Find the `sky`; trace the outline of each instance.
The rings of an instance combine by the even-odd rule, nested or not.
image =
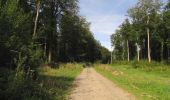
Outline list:
[[[87,21],[91,23],[90,28],[96,40],[100,41],[101,45],[109,49],[110,50],[112,50],[111,45],[111,41],[110,37],[115,31],[120,26],[127,16],[127,10],[132,7],[137,3],[137,0],[79,0],[80,14],[82,16],[86,18],[87,20]]]

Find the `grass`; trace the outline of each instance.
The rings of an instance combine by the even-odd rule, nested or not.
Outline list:
[[[78,64],[63,64],[65,65],[60,65],[62,66],[58,69],[53,69],[46,67],[48,68],[41,69],[40,74],[41,76],[39,80],[41,82],[40,84],[44,90],[45,89],[50,95],[52,100],[65,100],[67,97],[67,95],[73,84],[72,84],[76,76],[80,73],[82,69],[82,65]]]
[[[58,69],[54,69],[49,67],[45,67],[38,69],[39,75],[37,80],[34,80],[30,78],[24,78],[23,74],[18,73],[17,77],[15,73],[16,72],[11,72],[7,70],[3,69],[4,70],[0,70],[0,99],[3,100],[64,100],[66,99],[70,89],[72,88],[73,84],[72,84],[76,76],[81,72],[83,68],[81,64],[62,64]]]
[[[130,64],[123,65],[117,64],[115,65],[108,66],[104,65],[96,65],[95,68],[97,71],[112,81],[119,86],[126,90],[135,95],[137,99],[142,100],[170,100],[170,68],[167,67],[169,66],[160,65],[157,64],[154,68],[152,65],[144,65],[142,68],[140,63],[139,66],[141,66],[137,68]]]

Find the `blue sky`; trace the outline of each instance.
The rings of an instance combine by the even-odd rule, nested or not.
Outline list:
[[[127,11],[129,8],[134,6],[137,2],[137,0],[79,0],[80,14],[80,15],[85,17],[87,20],[87,21],[91,23],[91,24],[90,28],[93,33],[95,38],[100,41],[101,44],[110,50],[111,50],[111,48],[110,35],[114,33],[117,28],[119,27],[126,17],[125,15],[127,15]]]

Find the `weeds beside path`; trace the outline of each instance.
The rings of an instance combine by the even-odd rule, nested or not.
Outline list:
[[[83,68],[82,69],[82,65],[78,64],[66,64],[62,66],[58,69],[53,69],[46,67],[48,68],[41,69],[41,77],[39,81],[40,81],[40,84],[45,91],[47,91],[50,97],[49,99],[54,100],[65,100],[70,89],[72,88],[73,84],[72,84],[76,76],[81,72]]]
[[[53,69],[55,68],[47,67],[41,67],[38,69],[37,70],[39,74],[36,79],[34,79],[31,77],[25,77],[21,72],[16,75],[15,72],[7,69],[4,69],[0,68],[0,100],[65,100],[70,89],[72,88],[73,84],[72,84],[77,75],[79,75],[83,68],[82,64],[73,64],[69,63],[71,64],[64,64],[59,66],[59,68]]]

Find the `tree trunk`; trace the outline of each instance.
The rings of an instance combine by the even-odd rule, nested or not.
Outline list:
[[[137,50],[138,62],[140,61],[140,50]]]
[[[151,56],[150,43],[150,31],[148,26],[147,27],[147,31],[148,43],[148,58],[149,64],[151,61]],[[150,18],[148,14],[147,23],[147,25],[149,25]]]
[[[112,53],[113,51],[111,49],[111,59],[110,63],[111,65],[113,60],[112,57],[113,59],[112,55],[113,57]]]
[[[129,45],[129,41],[127,39],[127,51],[128,63],[130,60],[130,56]]]
[[[150,64],[151,60],[151,57],[150,52],[151,54],[150,45],[150,35],[149,30],[150,32],[149,28],[147,28],[147,32],[148,40],[148,60]]]
[[[138,63],[140,60],[140,47],[137,42],[136,44],[137,56]]]
[[[163,48],[164,45],[164,42],[162,40],[161,45],[161,55],[160,53],[161,57],[161,62],[163,62],[163,55],[164,51],[163,53],[164,46]]]
[[[123,46],[123,52],[122,56],[123,62],[125,57],[124,58],[125,54],[124,50],[125,52],[125,50]]]
[[[37,1],[36,10],[36,16],[34,26],[33,39],[35,37],[37,28],[37,24],[39,15],[40,5],[40,0]]]
[[[50,17],[49,15],[50,21],[50,26],[51,28],[49,33],[48,34],[48,40],[47,38],[48,42],[48,61],[49,65],[54,59],[53,58],[53,52],[52,52],[54,49],[54,41],[56,40],[53,40],[57,37],[55,35],[56,23],[54,11],[55,11],[55,2],[53,1],[51,1],[50,6]]]
[[[44,57],[46,57],[47,47],[47,42],[46,37],[44,43],[45,43],[44,46]]]
[[[52,53],[51,48],[49,48],[48,57],[48,63],[50,64],[52,60]]]

